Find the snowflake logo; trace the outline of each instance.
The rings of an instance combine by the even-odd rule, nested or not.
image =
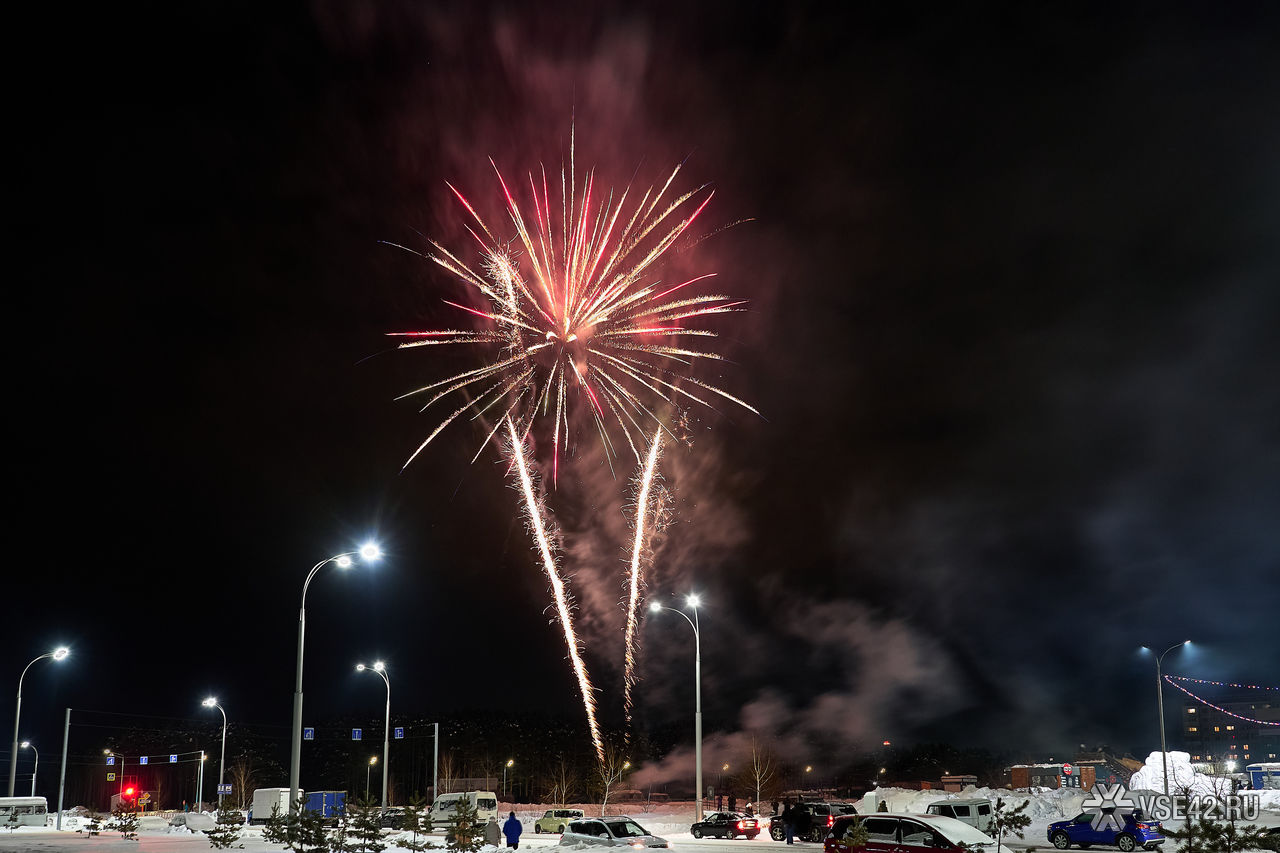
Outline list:
[[[1086,812],[1097,811],[1090,825],[1094,831],[1104,830],[1119,831],[1123,828],[1120,815],[1133,810],[1136,806],[1127,796],[1127,790],[1123,784],[1105,785],[1095,784],[1090,791],[1090,797],[1083,802],[1082,806]]]

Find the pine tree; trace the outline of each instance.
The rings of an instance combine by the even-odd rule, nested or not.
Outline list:
[[[348,841],[348,825],[349,821],[346,808],[344,803],[344,813],[339,819],[335,828],[328,836],[329,853],[352,853],[354,849],[353,845]]]
[[[101,818],[103,816],[96,812],[90,812],[84,830],[90,837],[100,834],[103,828]]]
[[[1165,829],[1166,835],[1179,841],[1178,853],[1236,853],[1243,850],[1268,849],[1269,838],[1266,831],[1254,825],[1239,827],[1235,821],[1220,823],[1203,817],[1194,822],[1189,820],[1181,830]]]
[[[11,814],[5,824],[5,828],[9,830],[10,834],[20,825],[19,818],[16,809]]]
[[[842,842],[848,846],[851,850],[859,850],[864,849],[870,838],[868,830],[863,820],[855,819],[849,822],[843,835]]]
[[[134,812],[128,811],[122,803],[112,813],[113,818],[107,828],[120,832],[123,838],[127,840],[137,840],[138,817]]]
[[[225,849],[236,847],[243,849],[243,844],[237,845],[240,836],[242,817],[241,813],[225,805],[218,809],[214,828],[205,832],[213,849]]]
[[[401,821],[400,829],[404,832],[412,833],[412,840],[400,840],[396,843],[401,848],[419,853],[431,847],[424,839],[420,841],[419,836],[430,832],[432,828],[429,810],[425,808],[425,801],[420,795],[415,793],[406,806]]]
[[[477,812],[465,796],[457,798],[454,815],[446,838],[448,850],[460,853],[476,853],[483,845],[483,828],[478,825]]]
[[[381,853],[386,847],[382,840],[381,825],[381,811],[379,806],[373,799],[359,799],[353,808],[349,808],[350,822],[349,833],[353,840],[347,849],[352,853]]]
[[[1030,800],[1025,800],[1016,808],[1007,808],[1003,798],[997,798],[992,817],[990,832],[995,834],[997,842],[997,853],[1001,850],[1002,840],[1006,834],[1015,835],[1020,839],[1025,838],[1023,829],[1031,823],[1031,818],[1024,813],[1029,805]]]
[[[281,812],[278,804],[273,804],[271,813],[263,828],[263,839],[272,844],[281,845],[286,843],[288,839],[288,833],[287,816]]]
[[[322,818],[319,812],[307,809],[305,798],[300,797],[295,806],[285,818],[286,832],[286,840],[283,845],[285,849],[300,853],[329,853],[329,844],[325,832]]]

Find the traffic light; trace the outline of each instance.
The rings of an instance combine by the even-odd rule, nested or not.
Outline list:
[[[132,799],[135,795],[136,792],[134,786],[128,786],[123,790],[122,794],[125,799]]]

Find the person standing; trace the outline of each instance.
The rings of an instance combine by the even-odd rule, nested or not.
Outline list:
[[[501,841],[502,834],[499,826],[496,821],[496,816],[490,816],[484,830],[484,837],[486,846],[498,847]]]
[[[518,849],[519,840],[522,830],[522,825],[516,817],[514,811],[511,811],[508,818],[503,825],[502,829],[507,841],[507,847],[514,850]]]
[[[784,828],[786,844],[791,845],[794,843],[795,828],[795,809],[789,800],[785,800],[783,805],[782,820]]]

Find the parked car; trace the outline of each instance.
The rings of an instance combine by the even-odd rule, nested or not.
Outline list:
[[[895,850],[958,850],[963,844],[965,849],[983,849],[989,846],[994,848],[997,841],[969,825],[951,817],[923,814],[898,815],[878,813],[878,814],[837,817],[824,840],[824,853],[888,853]],[[860,821],[868,831],[867,841],[861,845],[852,845],[847,836],[851,827]]]
[[[1149,850],[1154,849],[1165,841],[1161,822],[1145,820],[1141,811],[1136,809],[1126,812],[1115,809],[1103,809],[1104,813],[1116,815],[1120,828],[1110,824],[1095,829],[1094,824],[1099,816],[1098,811],[1085,811],[1070,820],[1051,823],[1047,829],[1047,838],[1056,848],[1066,850],[1074,844],[1085,850],[1092,845],[1114,846],[1127,853],[1140,847]]]
[[[930,804],[927,809],[927,814],[951,817],[971,825],[985,833],[989,833],[992,820],[992,804],[989,799],[977,798],[975,799],[957,799],[941,801]]]
[[[760,833],[760,825],[756,818],[743,813],[731,812],[716,812],[705,816],[703,820],[692,824],[690,832],[694,838],[710,837],[733,838],[744,836],[748,839],[753,839]]]
[[[381,828],[400,829],[405,813],[405,808],[397,806],[389,806],[381,813],[380,824]]]
[[[559,846],[588,847],[597,847],[669,848],[669,844],[666,839],[654,836],[628,816],[594,819],[582,819],[570,821],[561,837]]]
[[[801,802],[791,807],[799,812],[795,826],[795,837],[800,840],[817,842],[823,839],[834,822],[840,816],[858,814],[856,807],[849,803]],[[785,831],[781,813],[771,818],[769,829],[770,836],[777,841],[785,840]]]
[[[563,833],[566,827],[571,820],[584,818],[584,812],[579,809],[554,809],[546,811],[544,815],[535,821],[534,826],[535,833],[549,832]]]

